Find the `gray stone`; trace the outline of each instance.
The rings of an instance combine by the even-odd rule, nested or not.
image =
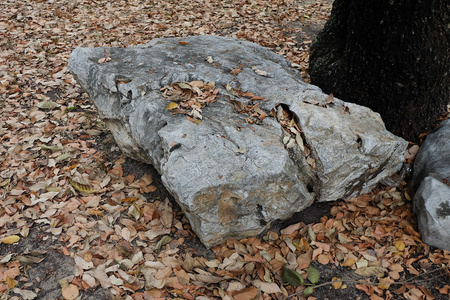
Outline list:
[[[288,61],[267,49],[252,43],[236,39],[212,36],[156,39],[144,45],[124,49],[78,48],[72,53],[69,66],[79,82],[87,91],[123,152],[130,157],[153,164],[160,173],[164,184],[180,205],[202,242],[209,247],[232,237],[239,238],[260,233],[274,220],[287,218],[310,205],[314,201],[327,201],[349,198],[370,190],[382,179],[395,173],[401,168],[406,142],[388,132],[378,114],[364,107],[342,101],[323,94],[319,88],[302,82],[299,72],[289,67]],[[215,82],[220,98],[203,108],[201,125],[197,125],[180,114],[174,115],[165,109],[170,102],[162,96],[161,88],[174,83],[192,81]],[[288,133],[274,117],[256,118],[236,111],[235,104],[256,104],[265,115],[272,111],[283,110],[292,117],[301,133]],[[235,91],[252,93],[265,99],[251,101]]]
[[[416,189],[418,188],[424,178],[432,174],[441,179],[441,180],[445,179],[450,180],[450,120],[445,120],[434,132],[429,134],[420,149],[414,161],[414,169],[413,178]]]
[[[418,218],[418,226],[424,242],[429,245],[439,248],[450,250],[450,234],[449,230],[450,226],[450,187],[444,183],[439,179],[437,179],[432,176],[427,176],[422,182],[414,197],[414,210]]]
[[[450,186],[443,181],[450,182],[450,120],[445,120],[436,131],[428,135],[425,141],[417,155],[414,164],[414,171],[413,178],[415,186],[418,187],[413,200],[414,210],[418,217],[418,225],[424,242],[432,246],[445,249],[450,251],[450,233],[448,229],[450,226]]]

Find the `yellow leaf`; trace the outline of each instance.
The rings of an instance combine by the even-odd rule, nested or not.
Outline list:
[[[401,240],[396,240],[394,243],[394,244],[397,249],[397,250],[402,251],[404,250],[405,246],[404,242]]]
[[[311,248],[307,240],[302,237],[298,242],[293,242],[293,244],[296,248],[298,250],[306,252],[307,251],[311,249]]]
[[[342,283],[341,279],[337,277],[333,277],[332,280],[332,285],[334,289],[339,289],[342,285]]]
[[[72,181],[70,178],[68,180],[71,185],[77,190],[81,192],[88,193],[94,193],[95,191],[91,185],[82,184],[77,182]]]
[[[351,258],[347,258],[342,264],[341,266],[346,267],[350,267],[354,265],[356,261],[354,260],[356,259]]]
[[[4,187],[8,185],[9,181],[8,177],[7,179],[3,180],[5,181],[0,182],[0,187]]]
[[[389,285],[387,284],[379,283],[377,287],[381,289],[387,290],[388,288],[389,290]]]
[[[12,244],[18,242],[20,239],[21,238],[17,235],[13,235],[6,237],[1,240],[2,243],[7,244]]]
[[[8,288],[13,289],[16,285],[17,283],[18,282],[8,276],[6,276],[6,283],[8,287]]]
[[[179,104],[175,102],[171,102],[166,108],[166,110],[171,110],[175,109],[179,107]]]
[[[389,277],[385,278],[380,279],[380,281],[377,287],[381,289],[387,290],[388,288],[389,290],[390,284],[391,282],[392,284],[392,279],[391,281]]]

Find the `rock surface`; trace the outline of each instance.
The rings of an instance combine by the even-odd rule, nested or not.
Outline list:
[[[424,242],[430,245],[448,250],[450,250],[450,213],[450,174],[450,120],[445,120],[436,131],[428,135],[425,141],[415,159],[413,180],[416,187],[418,188],[414,197],[414,211],[418,217],[418,225]]]
[[[367,108],[345,102],[323,94],[319,88],[302,82],[299,72],[291,68],[285,59],[265,48],[246,41],[214,36],[156,39],[145,45],[126,48],[76,48],[72,54],[68,66],[89,94],[122,150],[128,156],[154,165],[161,174],[163,183],[181,206],[203,244],[210,247],[229,238],[239,238],[260,233],[274,220],[287,218],[310,205],[314,201],[327,201],[349,198],[370,190],[382,179],[395,173],[401,168],[406,142],[386,131],[380,116]],[[216,102],[199,103],[194,96],[205,95],[194,88],[213,81],[218,98]],[[174,97],[181,91],[182,97],[189,95],[186,101]],[[192,110],[181,109],[188,104]],[[267,116],[272,112],[275,117]]]

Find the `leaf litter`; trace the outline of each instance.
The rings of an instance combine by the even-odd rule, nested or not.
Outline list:
[[[331,217],[322,217],[320,222],[312,224],[296,223],[278,232],[270,231],[263,236],[229,241],[213,248],[214,257],[206,257],[186,245],[196,238],[185,218],[175,213],[169,200],[144,197],[159,189],[149,174],[137,179],[123,173],[124,158],[110,160],[110,152],[116,147],[108,138],[109,134],[88,97],[75,82],[66,66],[71,52],[76,46],[100,46],[123,47],[145,43],[154,38],[212,34],[242,38],[270,48],[291,61],[292,67],[300,69],[306,82],[310,42],[314,38],[291,24],[301,21],[304,28],[324,25],[331,8],[330,1],[318,1],[310,4],[299,1],[266,2],[256,1],[205,1],[193,7],[191,1],[178,1],[176,6],[169,2],[112,1],[53,1],[5,0],[0,18],[0,141],[0,248],[22,242],[28,238],[30,228],[39,224],[45,233],[62,241],[61,252],[74,258],[76,269],[73,276],[60,282],[63,299],[76,299],[80,293],[99,288],[108,289],[116,299],[153,299],[162,298],[197,299],[301,299],[310,293],[309,300],[327,284],[337,292],[351,286],[363,292],[371,299],[447,299],[450,288],[448,284],[450,252],[429,247],[421,241],[415,218],[411,211],[411,191],[404,180],[397,188],[380,186],[369,194],[334,204],[330,209]],[[31,254],[3,253],[0,259],[0,292],[10,298],[36,299],[38,291],[27,280],[27,264],[41,264],[42,259]],[[194,122],[201,121],[202,101],[213,102],[215,89],[196,81],[169,86],[164,91],[169,101],[168,112],[186,114]],[[257,122],[265,117],[252,95],[241,95],[250,99],[250,104],[232,102],[236,109],[249,114],[248,122]],[[290,137],[285,144],[296,143],[300,148],[303,141],[300,128],[282,111],[279,117]],[[322,267],[339,268],[358,275],[347,281],[341,276],[322,282]],[[411,164],[419,147],[412,144],[405,156]],[[429,280],[445,277],[439,286],[431,286]],[[107,63],[113,58],[106,52],[98,63]],[[261,76],[271,75],[254,65],[254,72]],[[332,105],[334,100],[330,94],[325,105]],[[309,158],[306,144],[301,149]],[[241,72],[238,68],[231,71],[235,76]],[[208,57],[209,64],[215,59]]]

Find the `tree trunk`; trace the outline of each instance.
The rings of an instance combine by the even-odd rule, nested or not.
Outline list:
[[[352,102],[366,106],[381,114],[388,130],[409,140],[416,140],[419,134],[427,130],[445,109],[450,100],[450,0],[335,0],[330,19],[312,46],[310,58],[310,74],[312,83],[320,87],[327,93],[331,93],[345,101]]]

